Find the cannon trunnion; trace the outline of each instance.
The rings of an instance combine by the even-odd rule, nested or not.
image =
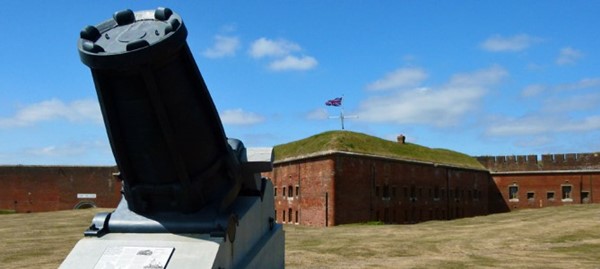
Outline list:
[[[80,58],[91,70],[110,144],[120,171],[119,177],[123,183],[123,197],[115,212],[97,214],[85,234],[62,264],[60,268],[280,268],[284,266],[284,238],[281,225],[275,224],[272,183],[259,174],[272,168],[272,149],[246,149],[241,141],[227,138],[211,96],[186,42],[187,30],[180,16],[166,7],[154,10],[135,12],[128,10],[116,12],[113,18],[94,26],[87,26],[81,31],[78,43]]]

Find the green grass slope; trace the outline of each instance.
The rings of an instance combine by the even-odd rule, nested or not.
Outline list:
[[[335,151],[358,153],[381,156],[407,160],[411,160],[435,163],[468,168],[479,169],[486,169],[477,160],[467,155],[457,152],[445,149],[434,149],[410,143],[403,144],[359,133],[348,131],[328,131],[300,140],[280,145],[274,147],[275,160],[277,161],[289,158],[312,154],[318,152],[334,150]]]

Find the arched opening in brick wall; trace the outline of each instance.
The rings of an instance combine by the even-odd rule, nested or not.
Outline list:
[[[75,205],[73,209],[83,209],[96,208],[96,204],[94,202],[86,201],[82,201]]]

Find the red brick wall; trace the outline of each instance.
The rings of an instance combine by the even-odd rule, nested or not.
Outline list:
[[[493,174],[494,181],[501,193],[503,202],[512,210],[526,208],[537,208],[551,206],[557,206],[573,204],[592,203],[600,203],[600,172],[558,172],[532,173],[497,173]],[[571,186],[571,191],[570,198],[564,200],[562,186]],[[510,199],[509,194],[509,188],[513,186],[517,187],[517,194],[515,199]],[[549,199],[548,193],[554,193],[554,199]],[[587,199],[584,198],[587,192]]]
[[[488,197],[491,181],[488,171],[438,166],[426,163],[410,162],[356,154],[334,153],[327,153],[322,156],[275,163],[273,172],[264,174],[273,181],[276,192],[275,202],[277,221],[318,227],[370,221],[380,221],[388,223],[412,223],[435,219],[447,219],[488,214]],[[290,186],[293,190],[292,196],[288,195]],[[301,192],[296,196],[296,186]],[[287,192],[282,195],[283,187]],[[434,197],[437,186],[437,198]],[[290,222],[290,208],[292,218]],[[296,219],[297,211],[299,220]]]
[[[450,219],[454,218],[469,217],[481,215],[486,215],[490,213],[489,207],[490,185],[494,185],[488,171],[474,170],[451,168],[446,168],[446,170],[449,174],[448,179],[448,188],[450,191],[448,205],[448,214]]]
[[[335,199],[336,210],[335,223],[340,224],[356,222],[365,222],[371,220],[375,213],[374,205],[372,204],[374,192],[373,188],[375,176],[371,173],[373,162],[368,159],[358,158],[350,156],[336,155],[334,160],[336,161],[335,168],[336,168],[335,175]]]
[[[535,155],[521,156],[478,157],[480,161],[493,172],[465,169],[356,154],[338,153],[327,153],[322,155],[275,163],[273,171],[264,175],[272,179],[275,189],[276,220],[280,222],[322,227],[356,222],[379,221],[390,223],[412,223],[436,219],[449,219],[497,213],[517,209],[585,203],[600,203],[600,157],[596,154],[567,154],[543,155],[540,161]],[[99,207],[116,207],[120,199],[120,184],[112,175],[117,167],[4,166],[0,166],[0,209],[15,210],[19,212],[36,212],[72,209],[82,203],[89,203]],[[518,186],[517,199],[509,199],[509,186]],[[571,186],[570,199],[562,199],[562,186]],[[94,199],[78,198],[76,194],[96,194]],[[554,199],[547,199],[548,192],[554,192]]]
[[[337,156],[336,193],[336,224],[372,221],[381,221],[387,223],[413,223],[437,219],[449,219],[488,214],[488,191],[491,180],[487,171],[472,170],[440,166],[424,163],[402,161],[383,158],[341,154]]]
[[[120,183],[113,178],[112,173],[116,171],[116,167],[70,167],[48,166],[0,166],[0,209],[7,209],[19,212],[37,212],[72,209],[81,203],[93,204],[98,207],[116,207],[120,199]],[[96,194],[96,198],[78,198],[76,194]]]
[[[332,202],[334,197],[333,190],[333,162],[330,158],[324,157],[315,158],[277,164],[272,172],[263,174],[272,180],[275,190],[275,200],[276,220],[280,223],[296,223],[304,225],[321,227],[335,225],[333,217],[334,215]],[[292,186],[292,192],[291,197],[289,191]],[[292,213],[290,221],[290,209]],[[285,195],[283,192],[285,187]]]
[[[499,212],[524,208],[536,208],[550,206],[556,206],[585,203],[600,203],[600,198],[595,194],[600,194],[600,153],[582,153],[578,154],[544,154],[538,159],[538,155],[500,156],[485,156],[476,158],[491,171],[494,181],[495,193],[490,195],[490,207],[492,212]],[[562,200],[562,186],[571,186],[571,198]],[[509,190],[510,186],[518,187],[517,197],[512,200],[509,196]],[[548,199],[548,193],[554,193],[554,199]],[[584,194],[588,195],[587,199],[582,198]]]

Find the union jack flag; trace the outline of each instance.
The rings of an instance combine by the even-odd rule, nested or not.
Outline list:
[[[339,98],[336,98],[329,100],[324,104],[327,106],[341,106],[342,104],[342,97],[337,97]]]

